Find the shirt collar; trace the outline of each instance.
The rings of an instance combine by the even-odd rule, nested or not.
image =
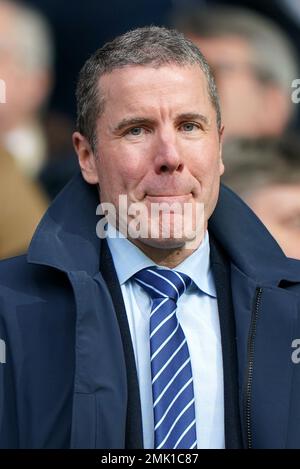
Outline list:
[[[135,245],[122,234],[116,230],[109,224],[107,226],[107,240],[109,248],[111,252],[118,279],[121,285],[125,284],[132,276],[142,269],[153,266],[158,266],[149,258]],[[204,293],[212,297],[216,297],[216,292],[215,285],[210,265],[210,248],[208,231],[206,231],[205,237],[196,251],[174,269],[189,276],[197,287]]]

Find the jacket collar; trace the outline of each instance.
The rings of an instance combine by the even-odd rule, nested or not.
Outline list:
[[[89,275],[94,276],[99,270],[99,260],[101,243],[96,233],[96,227],[99,220],[96,210],[100,200],[96,186],[87,185],[79,172],[69,183],[50,206],[41,221],[32,239],[27,257],[28,262],[52,266],[66,272],[80,270],[86,271]],[[247,206],[229,189],[221,185],[220,193],[217,205],[213,214],[209,221],[209,229],[228,255],[232,262],[246,275],[261,283],[273,285],[278,285],[281,280],[294,281],[300,281],[300,262],[291,260],[286,257],[264,226]]]
[[[219,199],[214,212],[209,221],[209,228],[220,243],[234,265],[246,275],[259,283],[277,286],[283,280],[291,282],[300,282],[300,262],[287,258],[277,243],[262,223],[244,202],[226,186],[221,185]]]
[[[52,203],[39,224],[30,243],[27,259],[29,263],[33,263],[51,266],[65,272],[76,271],[86,271],[89,275],[94,276],[99,270],[100,240],[96,234],[96,225],[100,218],[96,214],[96,210],[99,203],[99,195],[96,187],[85,183],[80,173],[74,176]]]

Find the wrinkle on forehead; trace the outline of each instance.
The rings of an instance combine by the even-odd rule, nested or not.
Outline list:
[[[209,97],[207,88],[206,77],[198,65],[182,67],[173,65],[156,68],[141,66],[132,66],[116,70],[103,76],[100,81],[100,87],[105,103],[104,111],[107,115],[118,114],[117,121],[126,118],[144,116],[151,118],[166,118],[171,112],[172,116],[181,113],[196,113],[201,114],[208,120],[208,112],[214,115],[215,111]]]

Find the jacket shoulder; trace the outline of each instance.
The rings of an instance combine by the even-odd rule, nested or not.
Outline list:
[[[67,277],[64,273],[48,266],[34,264],[28,263],[26,255],[22,255],[15,257],[6,259],[0,261],[0,298],[6,291],[6,295],[10,292],[18,295],[23,292],[29,295],[38,293],[40,297],[48,291],[50,294],[49,287],[51,286],[54,292],[55,287],[64,286],[65,288],[67,282]]]
[[[73,317],[74,311],[74,298],[73,291],[68,278],[65,273],[48,266],[33,264],[28,263],[25,255],[4,260],[0,262],[0,319],[6,323],[9,330],[14,330],[22,324],[22,327],[36,321],[42,321],[46,322],[46,318],[53,318],[60,319],[68,313]]]
[[[25,270],[26,271],[28,267],[28,265],[26,261],[26,255],[21,255],[19,256],[13,257],[1,260],[0,263],[0,285],[7,282],[9,278],[16,278],[15,276],[22,273],[26,274]]]
[[[67,276],[62,272],[48,266],[29,264],[25,255],[0,261],[0,337],[5,353],[5,360],[0,366],[0,438],[0,448],[68,447],[70,436],[70,427],[72,408],[72,398],[75,363],[75,331],[76,320],[73,295]],[[62,428],[58,433],[53,428]],[[51,409],[51,418],[49,421],[49,409]]]

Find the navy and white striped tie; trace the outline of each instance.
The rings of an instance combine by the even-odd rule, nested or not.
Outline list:
[[[177,302],[182,293],[186,290],[191,283],[191,279],[185,274],[170,270],[151,267],[140,271],[133,277],[140,284],[151,297],[152,301],[150,320],[150,340],[152,387],[154,414],[154,431],[155,449],[173,449],[178,448],[193,449],[197,448],[194,396],[191,362],[186,338],[176,316]]]

